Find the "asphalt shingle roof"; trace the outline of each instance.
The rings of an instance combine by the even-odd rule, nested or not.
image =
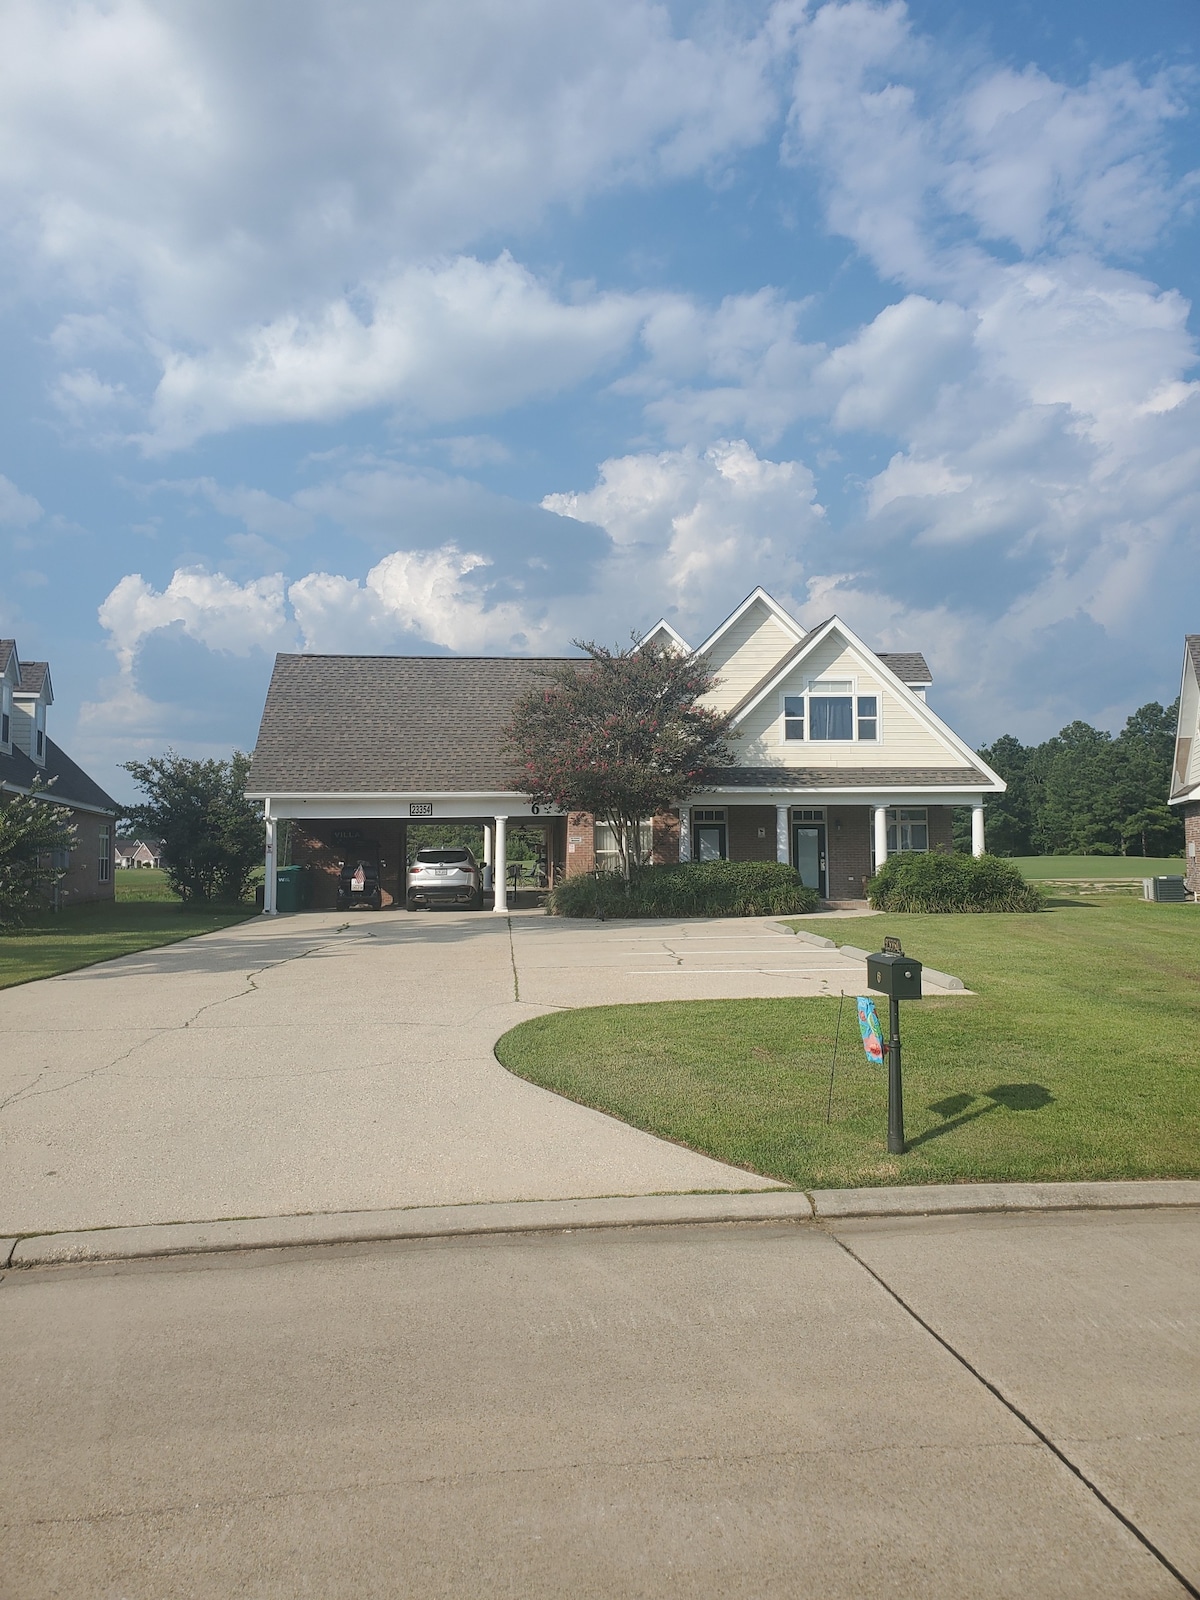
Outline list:
[[[990,782],[983,773],[970,766],[942,768],[879,768],[737,767],[720,770],[704,787],[713,788],[727,787],[777,789],[834,788],[888,789],[894,787],[973,787]]]
[[[20,665],[20,683],[17,692],[22,695],[36,695],[43,692],[49,673],[49,663],[22,661]]]
[[[52,740],[47,737],[45,768],[40,767],[16,747],[10,755],[0,755],[0,784],[27,792],[37,778],[47,783],[55,779],[50,796],[56,801],[117,813],[120,809],[117,803],[97,784]]]
[[[5,672],[12,657],[16,650],[16,641],[11,639],[0,639],[0,675]]]
[[[907,685],[933,683],[932,674],[921,652],[878,652],[878,658],[882,661]]]
[[[519,696],[545,682],[545,673],[564,664],[561,659],[293,655],[277,655],[247,786],[252,794],[323,792],[357,793],[506,791],[512,788],[511,760],[501,735]]]

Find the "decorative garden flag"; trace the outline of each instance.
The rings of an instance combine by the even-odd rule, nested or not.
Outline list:
[[[884,1061],[884,1045],[881,1025],[873,998],[860,996],[857,999],[858,1020],[864,1049],[868,1061],[877,1065],[882,1065]]]

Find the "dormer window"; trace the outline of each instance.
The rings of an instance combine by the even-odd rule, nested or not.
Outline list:
[[[10,715],[6,709],[0,716],[0,742],[6,746],[10,743],[11,731]]]
[[[39,728],[36,731],[36,754],[39,759],[44,757],[45,749],[45,735],[43,729]]]
[[[810,742],[855,741],[877,742],[879,734],[878,697],[874,695],[856,695],[854,681],[829,679],[810,682],[803,694],[783,696],[783,734],[785,742],[805,740]]]

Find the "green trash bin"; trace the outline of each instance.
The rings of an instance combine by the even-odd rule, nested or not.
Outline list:
[[[312,896],[311,874],[306,866],[291,866],[278,869],[276,875],[276,908],[280,913],[296,912],[308,909],[311,904]]]

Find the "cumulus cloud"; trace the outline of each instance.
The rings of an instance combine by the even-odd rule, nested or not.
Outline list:
[[[237,326],[271,325],[289,306],[323,304],[335,284],[378,281],[389,267],[455,252],[496,230],[528,226],[555,203],[575,204],[602,189],[693,174],[760,140],[776,111],[771,28],[701,13],[694,26],[675,28],[666,8],[647,0],[580,0],[569,8],[544,0],[503,7],[477,0],[448,7],[436,0],[370,0],[335,12],[317,0],[270,0],[249,10],[237,0],[186,0],[168,7],[146,0],[12,0],[0,17],[0,189],[34,284],[48,275],[105,311],[113,294],[131,292],[138,318],[159,338],[218,345]]]
[[[130,574],[121,579],[101,604],[98,615],[124,673],[131,673],[141,644],[152,633],[179,623],[186,635],[213,650],[244,656],[256,650],[280,647],[294,635],[284,610],[284,579],[279,574],[240,585],[220,574],[195,568],[176,571],[163,591],[157,591],[139,574]]]
[[[247,423],[330,420],[373,406],[394,405],[420,421],[444,421],[497,411],[570,387],[622,356],[653,302],[640,294],[586,293],[572,300],[558,298],[507,253],[488,263],[465,257],[434,267],[413,267],[377,287],[359,308],[340,297],[309,319],[292,314],[253,330],[231,346],[197,355],[169,355],[153,401],[147,449],[175,448],[208,433]]]
[[[0,526],[20,529],[28,527],[43,517],[43,508],[36,498],[23,492],[5,476],[0,475]]]

